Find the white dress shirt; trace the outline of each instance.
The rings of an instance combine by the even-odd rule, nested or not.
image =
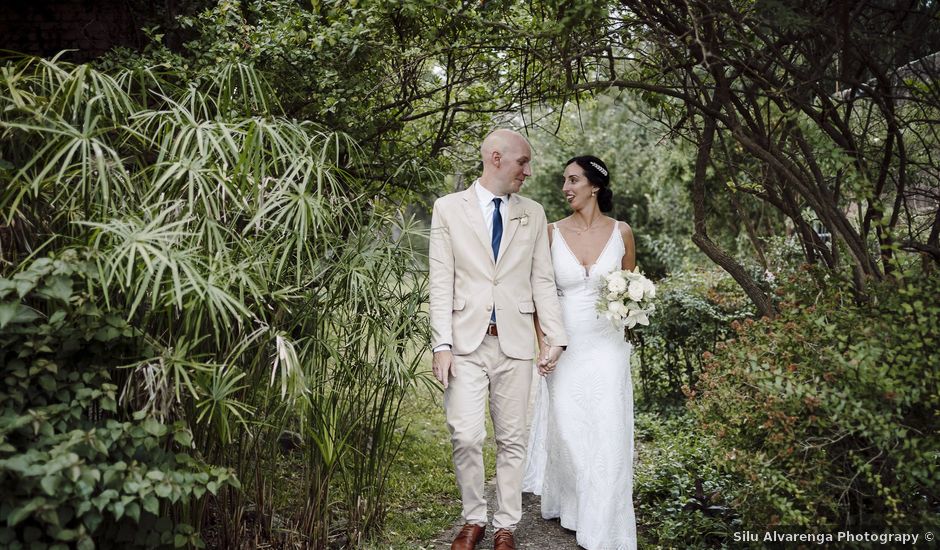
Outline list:
[[[476,194],[478,198],[482,213],[487,226],[487,234],[492,236],[493,228],[493,213],[495,206],[492,199],[499,198],[502,200],[500,208],[500,212],[503,222],[504,229],[506,228],[508,220],[508,196],[498,196],[493,194],[476,180],[474,183]]]

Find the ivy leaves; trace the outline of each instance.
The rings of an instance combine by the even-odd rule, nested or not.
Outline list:
[[[109,366],[122,357],[143,352],[138,335],[121,316],[99,310],[86,290],[96,273],[90,260],[69,249],[57,256],[39,259],[14,277],[0,279],[0,371],[4,383],[0,395],[0,492],[5,496],[0,508],[0,544],[13,547],[19,543],[66,543],[79,548],[94,548],[94,540],[120,541],[139,546],[199,544],[193,528],[160,518],[163,506],[217,492],[223,485],[240,486],[230,470],[206,467],[184,453],[193,446],[193,434],[180,420],[169,425],[141,410],[125,420],[118,408],[118,386],[112,382]]]

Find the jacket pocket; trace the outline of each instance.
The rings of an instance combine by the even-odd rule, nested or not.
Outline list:
[[[534,302],[519,302],[519,309],[520,313],[530,314],[535,312],[535,307]]]
[[[454,298],[453,303],[453,311],[460,311],[464,309],[466,305],[466,300],[463,298]]]

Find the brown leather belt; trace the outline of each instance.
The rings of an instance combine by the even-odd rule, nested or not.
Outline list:
[[[497,324],[489,324],[486,333],[488,335],[494,336],[498,336]]]

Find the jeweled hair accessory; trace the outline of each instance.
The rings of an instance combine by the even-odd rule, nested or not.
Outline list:
[[[595,162],[591,161],[588,163],[604,176],[608,176],[608,171],[599,164]]]

